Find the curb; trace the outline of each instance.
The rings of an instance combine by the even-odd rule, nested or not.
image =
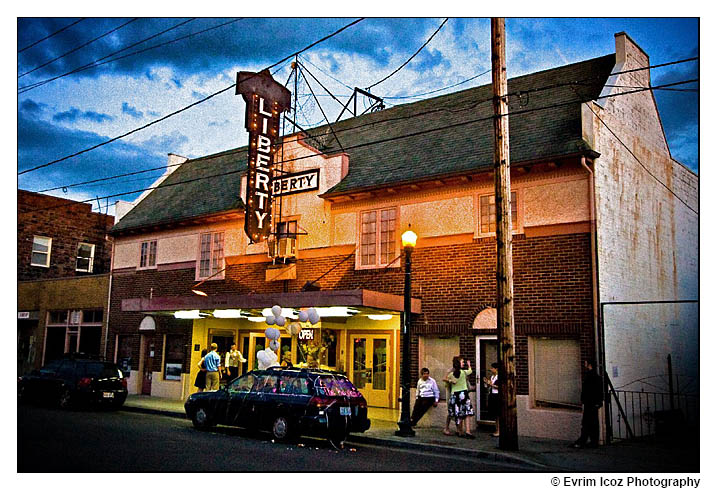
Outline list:
[[[405,441],[398,441],[391,439],[385,439],[357,434],[350,434],[347,440],[348,442],[359,443],[406,449],[430,451],[437,451],[443,454],[460,455],[465,456],[470,455],[481,459],[499,462],[532,466],[538,469],[545,469],[549,467],[529,459],[500,452],[451,447],[442,445],[430,444]],[[124,411],[158,415],[166,416],[181,419],[187,419],[185,414],[176,411],[128,405],[124,405],[120,410]]]

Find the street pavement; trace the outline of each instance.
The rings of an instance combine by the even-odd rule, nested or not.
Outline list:
[[[394,434],[397,428],[396,422],[372,418],[371,428],[363,434],[351,434],[347,442],[395,447],[451,455],[469,456],[505,464],[517,464],[537,472],[627,472],[694,473],[700,472],[699,445],[697,437],[693,439],[682,438],[662,439],[657,438],[616,442],[596,448],[575,449],[570,447],[566,441],[525,437],[519,437],[519,451],[505,451],[498,448],[498,439],[491,437],[490,431],[477,430],[475,440],[443,435],[441,428],[417,428],[415,437],[399,437]],[[182,418],[186,417],[182,401],[130,394],[122,410],[150,413]]]

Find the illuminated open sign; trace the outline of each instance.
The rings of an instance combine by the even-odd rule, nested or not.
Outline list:
[[[299,333],[298,334],[298,339],[301,340],[314,340],[314,329],[301,329]]]

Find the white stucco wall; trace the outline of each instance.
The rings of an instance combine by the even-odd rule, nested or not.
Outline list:
[[[650,91],[629,95],[609,98],[592,107],[609,128],[618,135],[619,141],[595,115],[584,110],[585,121],[589,121],[596,149],[601,155],[595,162],[600,302],[693,300],[698,298],[698,223],[697,176],[671,159],[663,133],[654,99]],[[666,357],[672,355],[674,373],[698,380],[698,309],[696,304],[652,305],[605,306],[604,328],[606,369],[614,385],[632,390],[655,390],[634,381],[642,379],[657,384],[661,390],[667,390]],[[623,64],[620,71],[649,65],[648,57],[623,34],[616,37],[618,62]],[[649,72],[645,70],[619,75],[614,85],[649,86]]]

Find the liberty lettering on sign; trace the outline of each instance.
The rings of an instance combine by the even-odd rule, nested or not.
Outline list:
[[[289,109],[291,102],[291,92],[273,80],[268,70],[257,73],[251,72],[238,72],[236,94],[241,94],[246,104],[245,128],[249,133],[248,164],[245,199],[245,231],[251,243],[260,242],[267,239],[271,230],[272,191],[271,180],[276,144],[279,138],[279,124],[281,113]]]
[[[272,182],[272,193],[274,196],[283,195],[289,195],[319,189],[319,169],[312,170],[289,174],[285,174],[280,177],[275,177]]]

